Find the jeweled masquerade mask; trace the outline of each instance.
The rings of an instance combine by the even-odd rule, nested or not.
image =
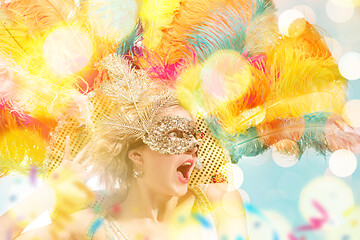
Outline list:
[[[199,146],[199,142],[196,138],[196,130],[192,121],[186,118],[181,117],[177,116],[164,116],[160,121],[156,123],[154,127],[149,130],[147,134],[143,138],[143,142],[149,146],[153,150],[163,154],[181,154],[186,152],[192,149],[196,146]]]

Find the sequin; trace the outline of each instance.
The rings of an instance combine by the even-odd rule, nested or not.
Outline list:
[[[149,146],[153,150],[163,154],[181,154],[186,152],[192,149],[196,146],[200,145],[196,137],[196,130],[192,121],[189,119],[177,116],[164,116],[160,121],[156,123],[154,127],[149,130],[147,134],[143,138],[143,142]]]

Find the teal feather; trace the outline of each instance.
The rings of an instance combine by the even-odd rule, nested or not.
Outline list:
[[[141,23],[142,22],[138,21],[134,29],[120,42],[117,50],[117,54],[121,56],[133,56],[135,55],[134,48],[135,44],[142,39],[142,30]]]
[[[229,151],[231,157],[232,163],[236,163],[244,156],[256,156],[262,153],[269,148],[263,143],[258,135],[255,127],[250,128],[243,134],[239,133],[232,135],[225,132],[217,121],[213,118],[205,120],[213,134],[216,138],[220,140],[221,145]]]
[[[201,23],[201,26],[196,26],[191,33],[186,36],[185,41],[187,45],[196,55],[200,61],[205,61],[210,55],[219,50],[231,49],[241,53],[243,52],[245,44],[245,33],[246,31],[245,26],[248,24],[242,19],[246,17],[244,12],[242,18],[234,9],[227,9],[219,11],[215,11],[211,18]]]
[[[301,126],[302,135],[297,142],[297,145],[299,149],[299,160],[307,148],[313,148],[319,153],[324,156],[329,152],[343,148],[353,150],[355,153],[360,150],[358,146],[360,145],[360,134],[355,132],[350,132],[342,130],[335,126],[336,131],[331,132],[335,136],[332,136],[332,147],[329,143],[325,132],[327,127],[331,127],[331,120],[329,124],[329,118],[333,119],[335,115],[333,113],[325,112],[317,112],[304,115],[305,125],[303,131]],[[233,163],[237,163],[243,156],[256,156],[267,150],[271,146],[267,146],[263,141],[261,137],[265,137],[259,135],[259,131],[253,126],[243,133],[230,134],[225,131],[217,119],[213,117],[205,119],[213,135],[220,140],[221,145],[229,151]],[[296,118],[288,118],[279,122],[282,122],[277,128],[273,129],[269,132],[264,133],[268,137],[275,139],[273,144],[289,136],[295,135],[299,132],[299,128],[293,127],[299,125],[295,123],[300,119]],[[337,146],[334,150],[333,146]],[[286,131],[286,137],[284,134]]]
[[[265,14],[267,14],[270,9],[271,12],[275,11],[275,9],[273,5],[271,0],[256,0],[256,3],[254,4],[252,4],[252,12],[251,21],[253,21],[261,17]],[[254,2],[253,0],[252,3]]]
[[[200,25],[195,27],[192,32],[185,37],[185,41],[187,45],[196,55],[201,62],[205,61],[210,55],[219,50],[226,50],[230,49],[242,53],[246,50],[247,45],[247,39],[253,39],[259,36],[248,36],[253,34],[255,35],[259,34],[258,32],[266,33],[270,37],[267,39],[276,39],[273,29],[263,25],[264,21],[260,21],[261,18],[267,18],[275,15],[274,14],[275,8],[270,0],[257,0],[252,2],[251,9],[252,13],[250,21],[246,20],[245,13],[241,6],[237,6],[238,10],[230,8],[215,11],[211,18],[206,19]],[[272,21],[271,26],[273,26]]]
[[[325,156],[327,151],[330,151],[330,149],[326,142],[325,133],[325,127],[327,122],[329,118],[332,114],[328,112],[317,112],[305,115],[304,114],[305,123],[305,127],[304,132],[301,138],[298,142],[298,144],[300,151],[300,155],[304,152],[306,148],[313,147],[316,151]]]

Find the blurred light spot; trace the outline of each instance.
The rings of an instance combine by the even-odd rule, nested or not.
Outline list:
[[[15,195],[10,195],[9,200],[11,202],[15,202],[17,200],[17,196]]]
[[[204,64],[201,75],[203,86],[210,99],[208,100],[210,104],[220,101],[225,102],[238,99],[246,93],[251,82],[252,76],[249,65],[244,57],[236,51],[227,50],[223,51],[219,51],[211,55]]]
[[[350,125],[355,128],[360,127],[360,99],[353,99],[355,100],[351,100],[346,103],[343,109],[343,115]]]
[[[280,201],[284,201],[286,197],[286,193],[279,189],[272,189],[268,191],[267,191],[265,195],[263,196],[265,201],[270,204],[277,203]]]
[[[88,33],[81,31],[80,29],[64,27],[61,27],[56,29],[48,35],[44,42],[43,51],[43,55],[50,69],[59,76],[64,76],[75,73],[83,69],[87,65],[90,60],[93,53],[92,41]]]
[[[355,7],[356,6],[360,6],[360,0],[352,0]]]
[[[12,90],[14,85],[12,80],[13,80],[11,69],[9,67],[6,61],[5,61],[0,58],[0,93],[2,97],[4,97],[8,95]]]
[[[351,0],[343,0],[339,1],[333,0],[328,0],[327,4],[326,5],[326,11],[329,18],[333,21],[337,23],[342,23],[346,22],[351,19],[354,13],[354,6]]]
[[[178,222],[180,223],[184,223],[186,219],[184,215],[180,215],[178,218]]]
[[[120,204],[114,204],[112,208],[112,213],[115,214],[119,214],[121,210],[121,208]]]
[[[30,181],[33,186],[36,186],[37,182],[36,180],[38,179],[36,179],[37,173],[37,167],[34,165],[32,165],[30,169],[30,173],[29,175]]]
[[[261,222],[260,221],[256,221],[255,223],[254,221],[254,228],[256,229],[261,227]]]
[[[326,213],[330,216],[331,220],[337,221],[342,218],[345,211],[354,205],[354,198],[353,193],[350,187],[343,181],[338,178],[334,177],[320,177],[311,181],[302,191],[300,195],[299,202],[299,210],[302,215],[309,223],[311,218],[320,216],[319,210],[313,206],[313,202],[315,201],[325,209]]]
[[[101,204],[95,204],[95,207],[94,205],[93,210],[97,213],[99,213],[101,210]]]
[[[275,232],[270,221],[263,215],[261,211],[251,205],[245,205],[246,209],[247,222],[249,239],[265,239],[274,240],[278,238],[274,238]]]
[[[90,236],[94,236],[95,233],[99,228],[102,224],[103,220],[103,218],[98,217],[98,219],[97,217],[93,223],[92,221],[92,225],[91,223],[89,230],[89,234]]]
[[[244,178],[244,176],[243,172],[240,167],[234,164],[233,165],[233,184],[236,189],[240,188],[241,184],[242,185]]]
[[[265,157],[257,157],[259,156],[253,157],[243,156],[241,160],[241,162],[247,164],[245,165],[254,166],[259,166],[263,165],[268,162],[267,161],[268,157],[270,157],[270,151],[266,151],[263,155]]]
[[[287,139],[280,141],[273,145],[272,150],[272,157],[275,163],[280,166],[283,167],[290,167],[294,165],[298,162],[299,150],[298,146],[297,145],[294,141]]]
[[[354,44],[352,45],[358,46],[358,41],[360,41],[360,31],[354,31],[354,29],[358,29],[359,27],[360,18],[360,14],[355,14],[350,20],[345,23],[347,24],[338,24],[334,27],[337,31],[337,37],[341,43],[341,45],[345,48],[347,44],[349,45]],[[351,49],[355,49],[353,48],[348,48]]]
[[[357,161],[356,156],[350,151],[345,149],[341,149],[336,151],[330,156],[329,163],[329,169],[330,169],[332,173],[339,177],[347,177],[353,174],[357,166]]]
[[[351,240],[358,239],[360,235],[360,226],[357,224],[354,225],[354,222],[359,222],[360,220],[360,209],[359,207],[355,207],[349,212],[348,210],[344,215],[344,219],[338,224],[329,228],[327,228],[326,232],[325,239],[330,240],[347,239]]]
[[[297,200],[299,196],[301,191],[305,184],[305,180],[304,177],[296,172],[287,172],[281,176],[278,181],[278,188],[284,192],[287,199],[296,200]]]
[[[325,171],[324,176],[331,177],[336,177],[334,174],[334,172],[333,174],[329,168],[328,167]]]
[[[280,239],[288,239],[288,235],[291,233],[292,227],[288,220],[280,213],[276,211],[272,210],[265,210],[264,213],[265,217],[271,222],[274,229]]]
[[[278,23],[279,31],[284,35],[290,37],[295,37],[301,35],[305,29],[306,25],[306,23],[305,16],[298,10],[294,9],[290,9],[285,11],[279,16]]]
[[[24,232],[31,231],[31,230],[47,226],[47,225],[51,224],[51,221],[50,216],[48,211],[45,211],[27,226],[23,231]]]
[[[104,188],[101,184],[98,176],[95,176],[91,178],[86,182],[86,186],[93,191],[103,190]]]
[[[294,9],[300,11],[304,16],[307,21],[312,24],[315,24],[316,22],[316,16],[314,10],[310,7],[306,5],[299,5],[293,8]]]
[[[339,69],[342,76],[349,80],[355,80],[360,78],[360,67],[359,69],[360,63],[360,53],[356,52],[348,52],[341,56],[341,57],[339,61]]]
[[[203,226],[205,228],[211,228],[212,226],[212,225],[207,218],[206,219],[203,215],[199,214],[195,214],[197,213],[191,215],[202,225],[200,226]]]
[[[241,194],[239,193],[235,193],[233,192],[239,190],[234,190],[235,191],[230,191],[226,192],[225,193],[222,200],[222,206],[224,210],[228,215],[237,217],[242,216],[245,214],[244,209],[238,205],[238,194]]]
[[[136,0],[105,0],[87,0],[87,16],[90,23],[95,33],[95,34],[102,35],[106,34],[108,37],[112,37],[116,38],[119,42],[119,38],[123,38],[127,36],[135,27],[138,15],[138,6]]]
[[[242,198],[243,202],[249,203],[250,202],[250,198],[248,194],[245,190],[241,189],[238,189],[239,192]]]
[[[330,51],[335,59],[336,59],[338,62],[340,58],[342,53],[342,48],[340,44],[336,39],[330,37],[326,37],[324,38],[328,46]]]

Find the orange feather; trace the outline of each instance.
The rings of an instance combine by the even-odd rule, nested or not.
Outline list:
[[[214,11],[228,7],[232,7],[237,10],[241,11],[239,7],[240,5],[246,16],[250,17],[250,7],[249,1],[241,0],[242,1],[228,0],[185,0],[181,2],[179,9],[175,14],[171,27],[171,28],[164,30],[164,34],[160,45],[158,55],[165,55],[170,63],[177,62],[185,56],[192,56],[191,52],[187,48],[184,40],[187,34],[191,32],[194,27],[201,25],[202,22],[213,15]]]

